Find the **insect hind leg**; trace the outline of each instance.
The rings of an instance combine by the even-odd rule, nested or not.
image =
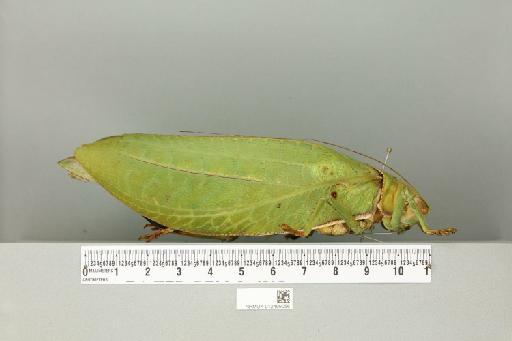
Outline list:
[[[296,239],[300,237],[309,237],[312,233],[315,227],[314,223],[321,209],[326,201],[322,198],[318,203],[305,226],[301,229],[297,229],[292,227],[287,224],[280,224],[281,229],[287,233],[286,236],[287,238]]]
[[[351,213],[348,211],[339,203],[331,198],[323,200],[340,216],[344,223],[348,228],[351,233],[358,234],[362,234],[366,228],[360,226],[359,222],[355,220]]]
[[[173,233],[185,236],[216,239],[229,242],[234,240],[238,238],[238,236],[220,236],[222,235],[216,236],[204,235],[193,233],[191,233],[177,229],[165,226],[147,217],[143,216],[148,222],[143,228],[151,227],[151,230],[155,232],[139,236],[139,240],[145,240],[147,243],[158,238],[162,235],[166,234]]]
[[[344,235],[345,234],[349,233],[350,230],[343,220],[336,220],[338,221],[334,221],[314,227],[313,230],[325,235],[336,236]]]
[[[306,237],[310,234],[308,233],[307,233],[303,230],[299,230],[292,227],[287,224],[281,224],[281,229],[286,232],[287,232],[287,237],[292,239],[296,239],[300,237]]]
[[[153,230],[156,230],[168,228],[166,226],[162,225],[159,223],[145,216],[142,217],[148,221],[148,223],[144,225],[144,228],[146,228],[150,227],[152,231]]]
[[[174,229],[166,227],[162,228],[153,228],[154,232],[147,234],[146,234],[139,236],[138,240],[143,240],[147,242],[151,242],[153,240],[157,239],[161,236],[166,234],[173,233]]]
[[[174,232],[176,231],[172,228],[164,226],[153,220],[147,217],[143,216],[148,222],[148,223],[144,225],[144,228],[151,227],[152,233],[140,235],[138,239],[139,240],[143,240],[147,242],[151,242],[151,241],[159,238],[160,236]]]

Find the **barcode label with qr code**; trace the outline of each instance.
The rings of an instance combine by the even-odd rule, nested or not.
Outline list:
[[[293,309],[293,288],[237,288],[237,310],[280,310]]]

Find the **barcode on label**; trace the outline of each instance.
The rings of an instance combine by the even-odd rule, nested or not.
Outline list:
[[[293,288],[237,288],[237,310],[286,310],[293,309]]]

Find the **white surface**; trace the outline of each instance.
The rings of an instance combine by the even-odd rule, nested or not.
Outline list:
[[[0,244],[0,263],[2,275],[0,283],[0,329],[4,340],[186,340],[201,339],[216,340],[372,340],[512,340],[512,335],[512,244],[451,244],[433,244],[433,276],[431,284],[306,284],[294,285],[294,310],[282,311],[236,311],[236,288],[241,286],[156,286],[85,286],[80,284],[80,244]]]

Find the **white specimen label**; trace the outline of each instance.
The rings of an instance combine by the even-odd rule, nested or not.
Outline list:
[[[293,309],[293,288],[237,288],[237,310],[270,310]]]

